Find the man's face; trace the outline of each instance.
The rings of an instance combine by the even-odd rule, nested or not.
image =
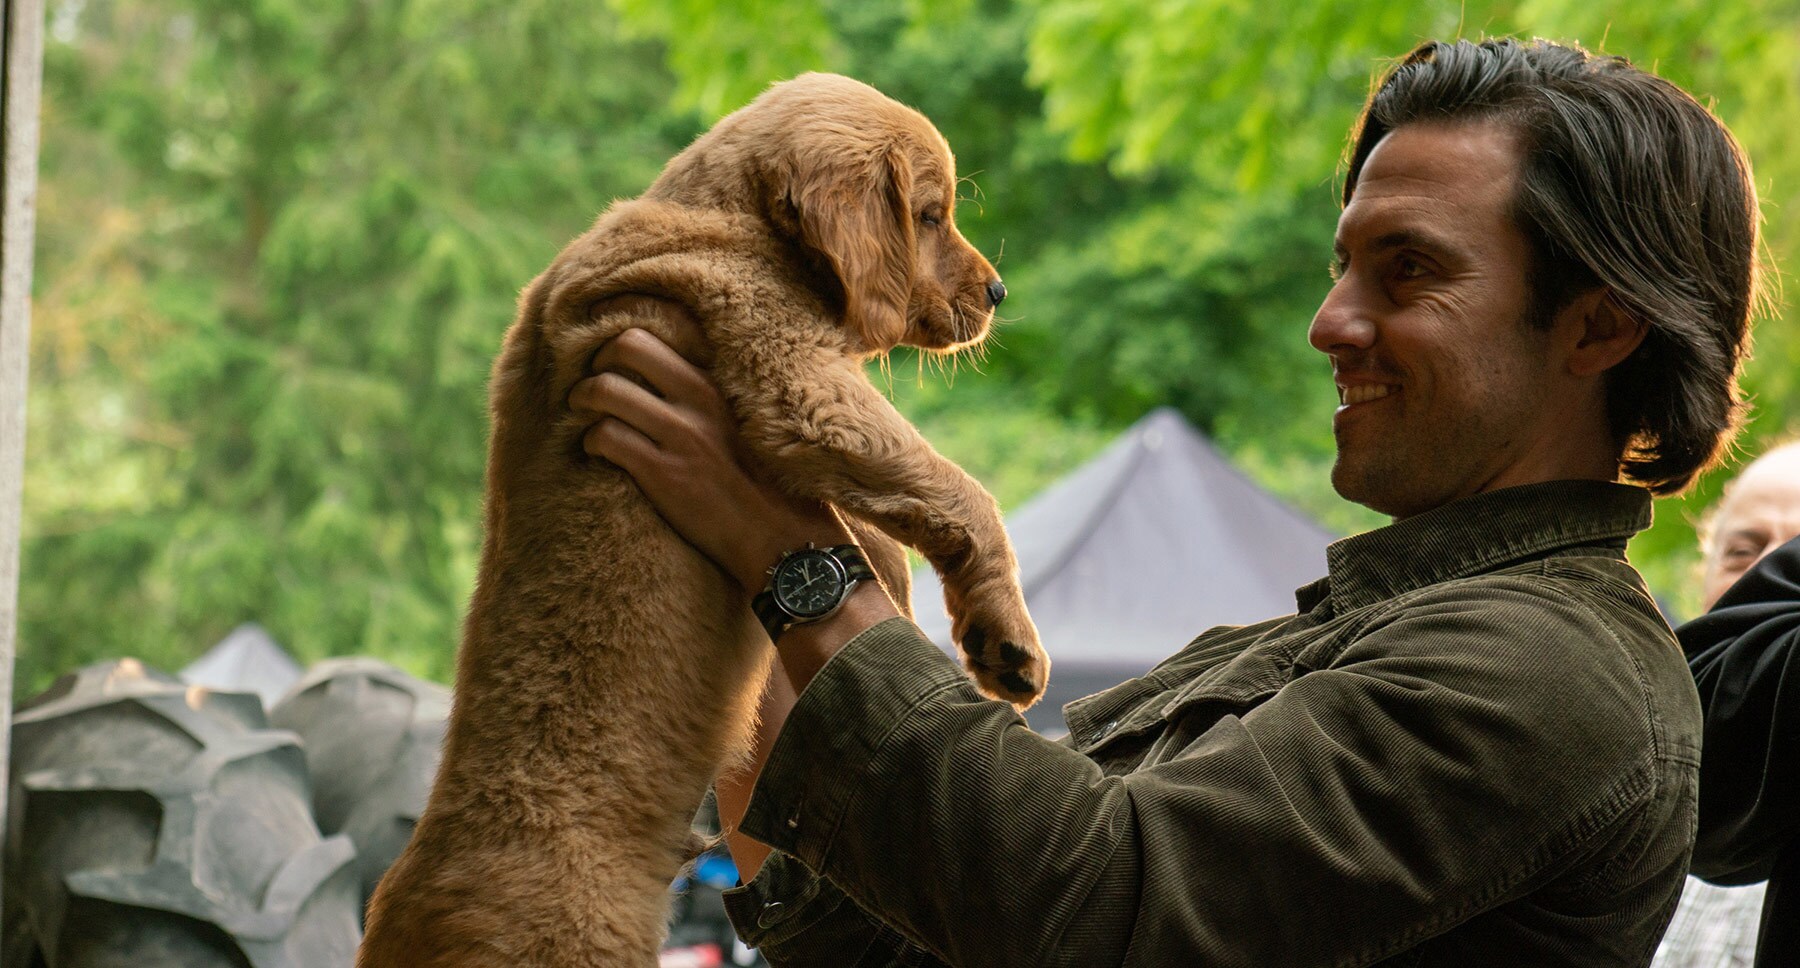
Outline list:
[[[1800,444],[1791,444],[1764,455],[1745,469],[1731,486],[1714,519],[1704,558],[1703,607],[1710,609],[1730,586],[1768,552],[1800,535]]]
[[[1504,127],[1483,123],[1405,125],[1387,135],[1370,154],[1337,227],[1335,284],[1312,321],[1308,340],[1331,358],[1341,403],[1333,418],[1338,453],[1331,480],[1341,496],[1400,519],[1485,490],[1546,479],[1558,446],[1555,410],[1570,398],[1548,336],[1530,325],[1529,244],[1510,214],[1520,157],[1514,136]]]

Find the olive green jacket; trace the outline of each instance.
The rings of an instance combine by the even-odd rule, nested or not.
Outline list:
[[[951,661],[902,618],[879,624],[847,644],[807,687],[785,725],[755,790],[742,830],[777,849],[751,884],[727,893],[734,924],[776,966],[1360,966],[1615,966],[1648,964],[1681,890],[1694,834],[1701,711],[1681,652],[1622,548],[1650,519],[1646,491],[1598,482],[1557,482],[1487,493],[1330,546],[1328,577],[1298,591],[1298,614],[1252,626],[1213,628],[1145,676],[1068,706],[1069,739],[1054,743],[1030,731],[1008,706],[981,698]]]

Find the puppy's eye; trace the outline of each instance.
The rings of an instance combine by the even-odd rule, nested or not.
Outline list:
[[[937,226],[941,225],[941,216],[931,209],[920,213],[919,217],[921,222],[930,226]]]

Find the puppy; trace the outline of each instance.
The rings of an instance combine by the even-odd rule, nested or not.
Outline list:
[[[954,228],[954,161],[942,137],[922,116],[852,79],[809,74],[774,87],[681,152],[641,199],[617,203],[527,287],[492,374],[485,544],[461,651],[443,763],[413,839],[370,900],[361,968],[655,966],[664,928],[668,886],[683,859],[692,815],[717,770],[746,752],[770,652],[767,637],[722,572],[671,531],[621,470],[582,454],[582,426],[563,402],[603,342],[632,326],[651,330],[713,375],[738,416],[750,455],[780,487],[833,504],[854,524],[889,595],[907,602],[905,555],[880,531],[916,548],[940,571],[966,664],[985,693],[1025,707],[1040,695],[1049,670],[1016,580],[1016,563],[991,496],[927,444],[864,377],[863,362],[900,344],[945,351],[983,338],[1003,289],[992,267]]]

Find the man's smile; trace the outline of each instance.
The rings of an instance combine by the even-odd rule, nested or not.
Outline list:
[[[1398,391],[1400,387],[1396,384],[1369,382],[1338,383],[1337,387],[1340,404],[1337,412],[1342,413],[1350,408],[1385,398]]]

